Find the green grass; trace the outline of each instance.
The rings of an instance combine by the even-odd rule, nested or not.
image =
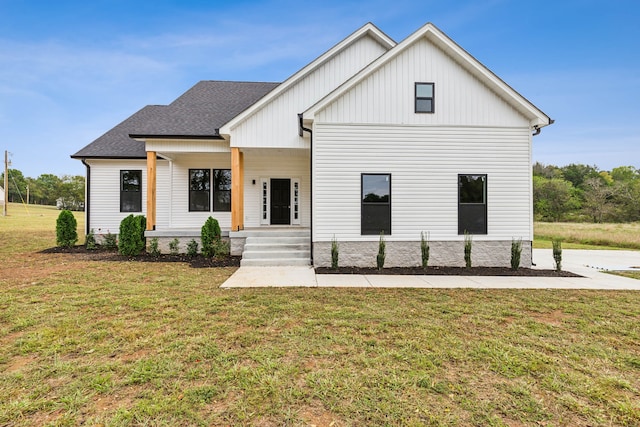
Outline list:
[[[640,424],[640,292],[542,290],[344,289],[218,289],[234,269],[194,269],[185,264],[90,261],[78,255],[36,253],[56,239],[53,229],[58,211],[52,209],[33,219],[0,218],[0,240],[5,243],[0,259],[0,425],[24,426],[39,425],[169,426],[180,425],[403,425],[460,426],[564,425],[571,426],[610,425],[633,426]]]
[[[640,223],[605,223],[601,224],[585,223],[557,223],[535,222],[534,227],[534,248],[551,248],[551,240],[555,238],[563,239],[563,248],[568,249],[633,249],[640,250]]]

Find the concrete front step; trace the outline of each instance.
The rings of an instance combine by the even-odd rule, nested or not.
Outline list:
[[[305,259],[310,260],[310,250],[269,251],[263,251],[245,250],[243,254],[243,259]]]
[[[241,261],[241,266],[306,266],[310,265],[310,258],[294,258],[272,259],[245,259],[244,257]]]
[[[310,253],[309,230],[294,230],[285,229],[281,230],[276,230],[262,231],[258,230],[250,231],[244,231],[246,238],[241,265],[245,266],[293,266],[310,265]]]

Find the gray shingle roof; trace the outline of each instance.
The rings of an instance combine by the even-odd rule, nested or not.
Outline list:
[[[130,135],[145,137],[185,137],[189,138],[208,137],[216,137],[217,129],[250,106],[276,87],[279,83],[213,81],[201,81],[167,106],[146,106],[73,155],[72,158],[146,158],[144,142],[133,140]]]

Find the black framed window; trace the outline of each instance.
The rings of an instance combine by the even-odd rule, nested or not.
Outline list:
[[[458,234],[464,234],[465,232],[471,234],[487,234],[487,175],[482,174],[476,175],[468,175],[460,174],[458,177]]]
[[[211,208],[210,197],[211,190],[210,169],[189,169],[189,211],[210,211]]]
[[[214,195],[213,208],[214,211],[231,211],[231,169],[216,169],[214,172],[213,197]]]
[[[435,101],[435,90],[434,83],[415,83],[415,113],[434,113]]]
[[[120,212],[142,212],[142,170],[120,170]]]
[[[391,235],[391,174],[361,174],[361,235],[379,235],[382,231],[386,235]]]

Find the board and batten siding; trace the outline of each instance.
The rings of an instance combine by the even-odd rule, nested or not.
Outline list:
[[[488,88],[453,59],[425,38],[421,38],[395,58],[382,66],[348,91],[316,114],[316,123],[357,123],[478,126],[493,126],[510,127],[529,126],[528,120],[499,96]],[[435,113],[415,114],[415,82],[431,82],[435,84]]]
[[[92,159],[87,161],[91,168],[89,224],[96,234],[118,233],[121,221],[130,214],[139,215],[146,215],[147,168],[145,160],[102,160]],[[120,170],[142,170],[142,212],[120,212]],[[157,163],[157,228],[168,226],[169,220],[168,178],[169,163],[159,159]]]
[[[334,235],[341,241],[363,241],[377,239],[378,236],[361,236],[361,173],[391,173],[392,234],[386,238],[393,241],[418,241],[421,231],[429,231],[431,240],[462,240],[463,236],[458,235],[458,174],[487,174],[488,235],[474,235],[475,240],[510,240],[514,237],[532,241],[530,149],[531,135],[528,128],[434,126],[391,126],[328,124],[314,126],[314,242],[330,241]]]
[[[247,148],[308,148],[308,141],[298,136],[298,125],[297,114],[302,112],[341,84],[372,61],[384,53],[386,49],[370,36],[360,38],[322,65],[305,76],[258,111],[243,121],[232,130],[231,146]]]
[[[310,176],[309,169],[310,165],[309,150],[288,150],[250,149],[244,151],[244,168],[245,172],[244,185],[244,224],[245,228],[261,226],[262,201],[261,184],[261,179],[280,178],[298,179],[300,183],[300,227],[310,227],[310,197],[309,182]]]

